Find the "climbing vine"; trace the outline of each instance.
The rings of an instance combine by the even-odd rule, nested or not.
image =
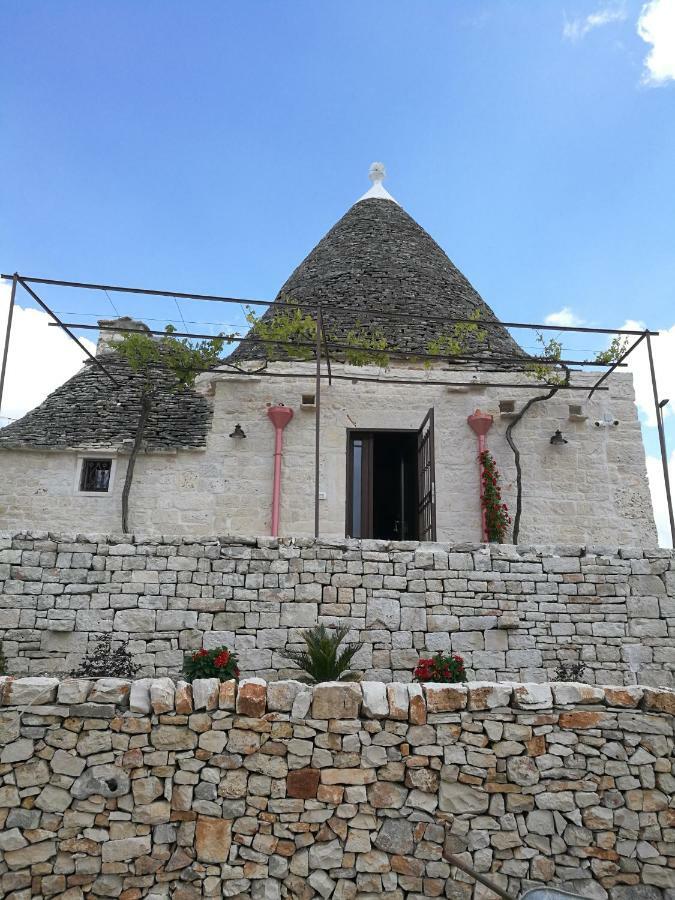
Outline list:
[[[522,470],[520,452],[513,437],[514,430],[527,412],[536,403],[549,400],[561,389],[565,388],[569,385],[571,374],[569,367],[562,360],[563,344],[553,337],[547,342],[539,331],[536,338],[543,351],[541,355],[532,359],[524,368],[528,374],[550,386],[550,390],[529,399],[518,413],[511,421],[505,432],[505,437],[513,453],[516,472],[516,506],[513,522],[512,540],[514,544],[518,542],[522,507]],[[617,336],[610,342],[608,349],[595,353],[594,361],[603,364],[610,364],[619,360],[627,348],[627,339],[622,339]]]
[[[469,322],[455,323],[450,333],[442,333],[428,343],[425,352],[433,356],[446,357],[456,357],[465,352],[472,339],[475,343],[482,344],[488,339],[486,330],[480,328],[478,323],[481,317],[481,310],[476,310],[468,317],[474,321]],[[425,358],[424,363],[425,368],[430,368],[432,364],[431,360]]]
[[[299,360],[310,360],[314,354],[313,345],[316,339],[316,322],[310,314],[304,313],[294,301],[288,298],[280,298],[278,310],[271,317],[258,316],[252,308],[247,307],[246,319],[251,328],[250,337],[270,342],[288,358]]]
[[[159,339],[143,332],[127,332],[115,346],[115,350],[126,359],[131,369],[141,377],[141,386],[139,402],[139,417],[126,471],[122,494],[122,529],[126,534],[129,530],[128,512],[129,508],[129,498],[138,454],[142,447],[146,427],[159,386],[167,386],[166,380],[153,377],[159,368],[173,376],[173,382],[167,382],[170,389],[175,391],[186,390],[192,387],[198,374],[218,364],[225,342],[231,343],[231,336],[218,335],[206,340],[193,340],[174,337],[175,327],[167,325],[165,332]]]
[[[292,298],[284,297],[278,303],[279,308],[271,315],[267,314],[259,315],[251,308],[247,307],[246,319],[251,329],[251,339],[257,337],[282,351],[287,358],[299,360],[308,360],[314,357],[316,337],[316,323],[311,314],[303,312],[300,306]],[[379,327],[374,326],[366,327],[358,320],[354,327],[345,333],[334,334],[326,330],[326,342],[335,345],[337,355],[342,356],[347,363],[356,366],[375,365],[385,369],[390,365],[392,353],[400,350],[398,345],[390,341]],[[441,333],[427,343],[424,349],[425,356],[418,359],[413,352],[410,356],[411,361],[420,360],[427,369],[433,365],[434,360],[427,357],[437,357],[441,360],[460,356],[465,353],[472,343],[483,344],[487,338],[487,332],[479,326],[482,311],[476,310],[469,316],[470,322],[455,323],[450,331]]]
[[[482,466],[483,493],[482,504],[486,518],[486,528],[488,541],[492,542],[503,543],[505,538],[508,526],[511,522],[507,504],[502,501],[501,489],[500,485],[501,477],[494,458],[489,451],[485,450],[479,455]]]

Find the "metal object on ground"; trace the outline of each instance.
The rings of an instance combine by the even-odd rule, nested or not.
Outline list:
[[[522,894],[520,900],[569,900],[570,897],[573,900],[584,900],[583,896],[578,894],[557,889],[544,887],[546,888],[539,888],[531,889]]]

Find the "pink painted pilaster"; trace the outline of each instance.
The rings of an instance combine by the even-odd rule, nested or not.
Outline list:
[[[293,417],[293,410],[281,404],[280,405],[267,408],[267,414],[275,428],[274,470],[273,481],[272,516],[271,533],[273,537],[278,537],[280,514],[281,480],[282,450],[283,446],[283,430]]]
[[[484,485],[484,468],[480,458],[482,453],[487,449],[487,445],[486,436],[493,423],[493,416],[489,414],[484,413],[477,409],[474,413],[468,416],[467,421],[471,428],[477,436],[478,442],[479,475],[482,529],[482,539],[487,542],[488,538],[486,520],[486,512],[483,505]]]

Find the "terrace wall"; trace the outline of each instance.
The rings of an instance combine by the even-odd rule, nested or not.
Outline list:
[[[605,547],[558,547],[464,544],[438,544],[226,538],[183,539],[88,535],[54,535],[44,532],[0,537],[0,633],[11,674],[69,674],[98,636],[109,632],[116,641],[127,641],[142,676],[178,675],[185,652],[224,644],[238,653],[242,672],[274,679],[296,672],[280,654],[285,648],[302,646],[302,630],[318,623],[348,625],[350,639],[364,642],[354,664],[370,680],[409,681],[419,657],[444,649],[463,655],[470,678],[493,681],[543,681],[554,677],[559,662],[582,660],[588,667],[583,679],[600,684],[632,684],[631,652],[640,658],[639,682],[653,686],[672,687],[675,667],[675,554],[670,550]]]
[[[312,689],[293,681],[196,682],[95,680],[0,679],[0,895],[11,899],[103,897],[191,899],[222,896],[256,900],[328,898],[410,900],[438,897],[466,900],[489,897],[445,857],[452,853],[515,895],[528,888],[556,885],[599,900],[667,900],[675,888],[675,781],[673,769],[673,721],[675,693],[641,688],[600,688],[577,684],[470,685],[322,684]]]

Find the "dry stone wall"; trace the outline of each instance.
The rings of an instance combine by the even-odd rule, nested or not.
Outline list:
[[[437,897],[484,900],[492,895],[450,864],[452,854],[515,895],[528,888],[555,884],[590,898],[666,900],[675,893],[675,783],[673,761],[675,693],[636,687],[600,687],[570,683],[424,685],[398,683],[324,684],[310,688],[296,681],[174,682],[168,679],[84,681],[50,678],[2,679],[0,692],[0,895],[10,900],[107,898],[192,900],[220,896],[256,900],[324,898],[414,900]]]
[[[675,554],[671,550],[597,547],[516,547],[508,545],[391,543],[372,541],[279,541],[269,538],[147,539],[124,536],[51,535],[45,532],[0,537],[0,633],[10,673],[19,675],[71,673],[87,649],[104,632],[127,642],[143,676],[178,675],[185,652],[223,644],[238,652],[242,672],[272,679],[294,673],[280,651],[301,646],[303,629],[319,623],[348,625],[350,639],[364,642],[354,664],[369,680],[408,681],[420,656],[449,649],[463,656],[471,679],[541,681],[554,677],[559,662],[582,660],[588,667],[583,679],[597,683],[634,684],[630,660],[637,660],[639,683],[672,687],[675,667]]]

